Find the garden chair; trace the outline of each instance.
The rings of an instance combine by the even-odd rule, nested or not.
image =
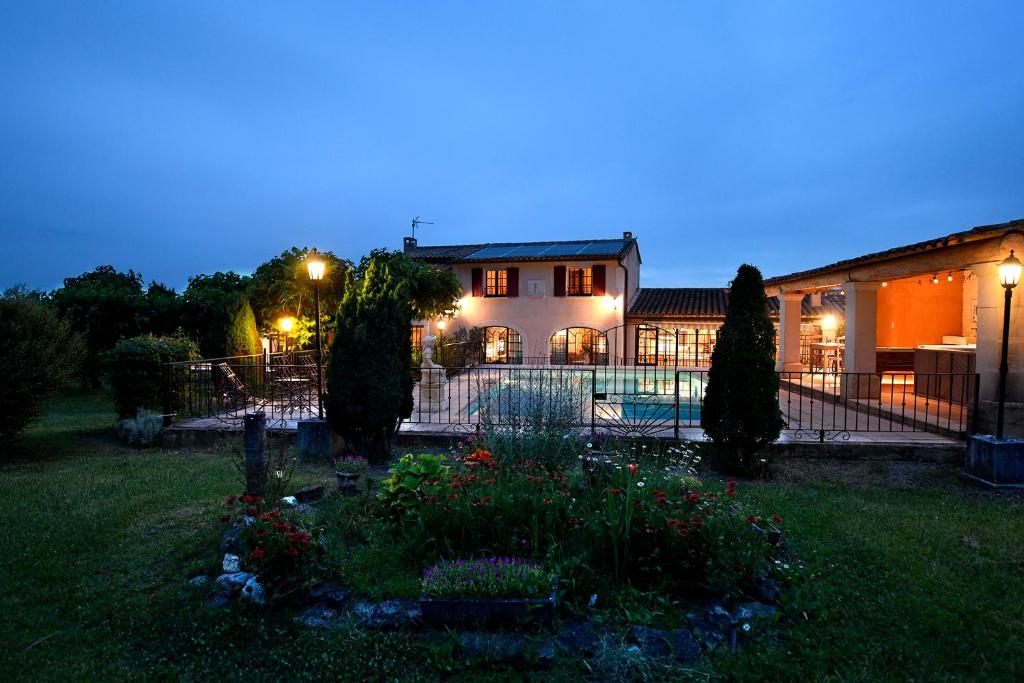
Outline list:
[[[224,404],[230,406],[233,411],[240,405],[247,408],[250,404],[255,409],[262,409],[263,405],[259,397],[253,394],[227,363],[221,362],[216,365],[223,379],[220,395]]]

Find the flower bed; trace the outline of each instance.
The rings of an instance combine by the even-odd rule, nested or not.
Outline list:
[[[471,561],[442,561],[424,570],[422,584],[423,593],[420,602],[423,619],[432,623],[450,625],[492,625],[503,623],[519,622],[530,619],[547,624],[553,620],[558,594],[558,580],[540,565],[515,558],[490,558]]]

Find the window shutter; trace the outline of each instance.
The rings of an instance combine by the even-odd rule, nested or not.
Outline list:
[[[558,297],[562,297],[566,296],[566,265],[554,266],[554,296]]]
[[[604,296],[606,293],[606,266],[602,264],[592,266],[592,296]]]
[[[483,268],[472,268],[472,278],[471,295],[474,297],[479,297],[483,296]]]
[[[519,297],[519,268],[507,268],[507,297]]]

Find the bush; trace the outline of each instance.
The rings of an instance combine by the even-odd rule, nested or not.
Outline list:
[[[135,417],[120,419],[117,423],[116,428],[119,438],[129,446],[138,447],[153,445],[163,426],[163,419],[162,415],[140,408]]]
[[[702,409],[701,426],[718,448],[722,464],[726,469],[747,473],[760,469],[756,454],[777,438],[785,424],[778,401],[779,380],[775,368],[775,352],[774,329],[770,319],[762,276],[755,266],[743,265],[739,269],[730,289],[727,313],[714,350]]]
[[[199,349],[193,341],[180,336],[162,337],[145,335],[119,341],[111,350],[102,355],[103,365],[114,393],[115,410],[121,419],[133,419],[141,409],[163,414],[167,386],[166,363],[199,359]]]
[[[262,353],[262,342],[256,324],[254,313],[248,297],[244,295],[238,295],[228,303],[226,308],[225,347],[225,355],[230,357],[258,355]]]
[[[70,327],[40,295],[15,287],[4,292],[0,298],[0,374],[3,380],[3,390],[0,394],[0,437],[9,437],[23,429],[41,413],[48,398],[65,385],[76,371],[82,355],[81,345],[72,335]]]

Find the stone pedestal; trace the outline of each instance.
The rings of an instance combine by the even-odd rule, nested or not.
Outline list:
[[[969,437],[967,455],[964,474],[974,479],[993,487],[1003,487],[1024,488],[1024,439],[1014,438],[999,439],[991,435],[977,435]]]
[[[297,421],[297,449],[300,459],[305,461],[320,460],[325,461],[330,457],[333,447],[333,432],[328,422],[317,418]]]
[[[447,409],[449,404],[448,391],[448,381],[445,369],[441,367],[423,368],[421,370],[421,378],[418,385],[419,397],[418,410],[424,412],[439,412]]]

